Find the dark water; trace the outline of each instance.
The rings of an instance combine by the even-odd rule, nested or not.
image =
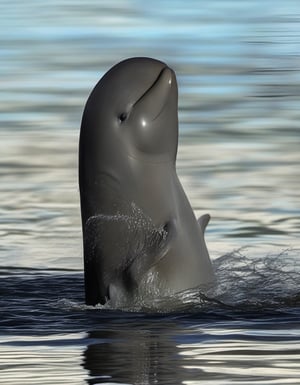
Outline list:
[[[283,262],[280,256],[271,256],[254,261],[247,259],[238,252],[218,259],[215,264],[220,284],[213,297],[205,296],[195,290],[185,293],[181,308],[172,311],[172,301],[166,303],[165,311],[156,312],[147,310],[123,311],[100,307],[96,309],[83,305],[83,282],[81,273],[29,271],[7,269],[1,276],[1,318],[0,325],[2,333],[0,349],[1,371],[1,383],[59,383],[84,383],[97,384],[110,383],[133,384],[232,383],[242,384],[287,383],[297,384],[299,380],[299,360],[300,356],[299,337],[300,295],[299,291],[300,275],[295,266],[298,258]]]
[[[300,3],[296,0],[276,1],[163,1],[47,1],[2,1],[0,5],[0,344],[0,384],[214,384],[300,384],[300,133],[300,56]],[[107,69],[120,60],[131,56],[153,56],[166,62],[176,71],[179,85],[180,140],[177,166],[179,175],[197,216],[209,211],[212,218],[207,230],[207,242],[218,278],[218,285],[205,293],[193,290],[165,300],[155,299],[151,305],[142,303],[133,309],[91,308],[84,306],[79,198],[77,180],[77,150],[80,121],[83,107],[90,90]]]

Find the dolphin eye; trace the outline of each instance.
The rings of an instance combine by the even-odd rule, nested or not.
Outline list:
[[[127,113],[125,112],[124,112],[120,114],[118,118],[120,123],[124,122],[125,121],[127,117]]]

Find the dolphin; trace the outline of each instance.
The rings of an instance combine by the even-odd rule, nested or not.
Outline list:
[[[211,283],[214,279],[213,270],[204,238],[204,232],[211,216],[207,214],[197,220],[176,173],[176,161],[178,142],[178,92],[175,72],[161,61],[144,57],[125,59],[110,69],[95,86],[87,100],[82,117],[79,145],[79,181],[83,239],[85,286],[85,296],[87,305],[105,304],[108,300],[115,304],[120,297],[130,302],[134,296],[151,295],[149,296],[168,295]]]

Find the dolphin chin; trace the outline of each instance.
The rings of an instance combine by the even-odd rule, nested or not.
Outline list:
[[[204,232],[210,217],[206,214],[197,221],[177,176],[175,165],[178,142],[178,93],[175,73],[166,64],[152,58],[132,58],[119,63],[107,72],[91,92],[85,107],[82,119],[79,148],[79,178],[84,254],[85,284],[86,303],[93,305],[110,300],[114,303],[129,302],[145,296],[163,296],[213,282],[214,275],[204,238]]]

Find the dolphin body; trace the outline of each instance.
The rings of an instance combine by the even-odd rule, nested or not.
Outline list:
[[[207,248],[204,239],[204,231],[210,218],[207,213],[197,221],[176,173],[175,165],[178,145],[178,92],[175,74],[165,63],[151,58],[132,58],[121,62],[110,69],[97,84],[87,100],[82,119],[79,148],[79,177],[84,253],[85,288],[86,303],[90,305],[103,304],[109,300],[115,304],[120,297],[130,302],[134,296],[149,295],[167,295],[210,283],[215,279]]]

